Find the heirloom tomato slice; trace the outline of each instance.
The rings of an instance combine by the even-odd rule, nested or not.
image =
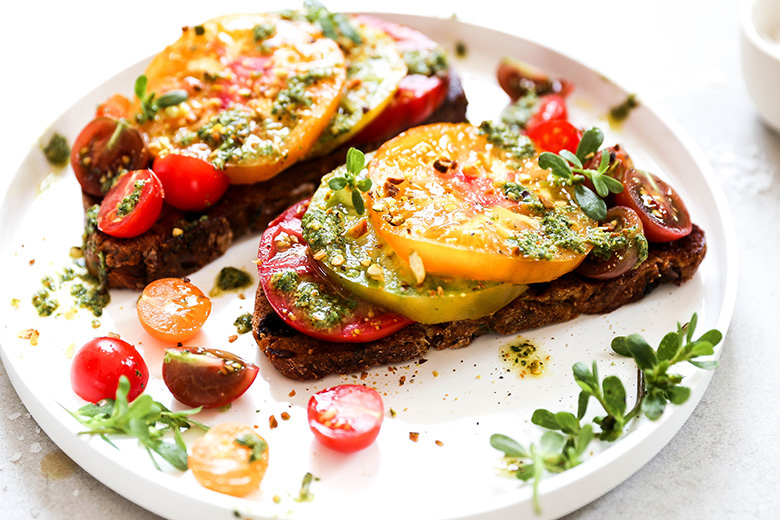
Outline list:
[[[587,218],[573,199],[571,188],[554,185],[548,171],[539,168],[533,146],[520,145],[522,137],[514,137],[491,132],[489,124],[482,130],[467,124],[436,124],[414,128],[385,143],[376,153],[368,166],[368,175],[374,186],[368,193],[367,210],[375,229],[399,256],[424,273],[478,280],[488,280],[518,283],[535,283],[555,279],[577,267],[591,247],[586,241],[588,229],[596,224]]]
[[[284,322],[298,331],[315,338],[336,342],[367,342],[385,337],[410,324],[411,320],[389,313],[382,309],[345,293],[322,274],[302,237],[301,219],[309,205],[309,201],[303,201],[291,207],[271,223],[261,238],[258,256],[258,269],[261,286],[269,303]]]
[[[171,91],[186,91],[188,97],[177,104],[160,109],[150,118],[141,110],[140,101],[136,99],[139,128],[146,136],[151,153],[156,156],[176,152],[201,158],[223,170],[234,184],[254,183],[270,178],[306,155],[327,125],[339,104],[346,74],[343,54],[336,42],[323,36],[318,29],[304,20],[291,20],[269,13],[232,15],[217,18],[195,27],[186,27],[180,39],[156,56],[146,70],[146,95],[155,94],[157,99]]]

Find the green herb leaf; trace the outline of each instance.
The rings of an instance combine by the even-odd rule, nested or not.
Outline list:
[[[544,152],[539,155],[538,162],[539,167],[543,169],[547,169],[551,170],[552,174],[557,177],[568,180],[572,180],[573,176],[572,170],[566,160],[558,155],[548,152]]]
[[[605,202],[600,198],[591,190],[580,184],[575,187],[575,199],[580,206],[583,212],[590,218],[597,221],[603,221],[606,217],[607,210]]]
[[[679,351],[681,346],[680,335],[676,332],[670,332],[665,335],[658,348],[657,355],[658,359],[662,361],[667,361],[673,359]]]
[[[604,180],[605,176],[599,172],[591,174],[591,180],[598,195],[603,198],[609,194],[609,190]]]
[[[363,215],[365,210],[364,201],[361,194],[359,190],[356,189],[352,191],[352,202],[357,214],[359,215]]]
[[[701,356],[713,355],[714,351],[713,345],[706,341],[698,340],[698,341],[690,345],[690,356],[695,358]]]
[[[534,411],[531,419],[532,423],[547,429],[556,430],[560,429],[559,424],[556,419],[555,414],[545,409],[538,409]]]
[[[339,191],[347,186],[347,179],[343,177],[338,176],[330,179],[328,183],[329,188],[335,191]]]
[[[545,432],[540,439],[540,448],[544,453],[551,454],[560,453],[564,447],[566,440],[564,436],[555,432]]]
[[[653,389],[643,399],[641,406],[641,410],[646,417],[651,420],[657,420],[662,415],[666,405],[666,400],[663,394],[663,392],[658,389]]]
[[[621,356],[626,357],[631,357],[631,353],[627,345],[626,341],[626,337],[622,336],[614,338],[611,343],[611,347],[613,351]]]
[[[568,412],[560,412],[554,415],[554,419],[559,427],[564,433],[571,434],[577,434],[581,429],[579,421],[574,415]]]
[[[626,407],[626,393],[623,385],[620,379],[615,376],[610,376],[605,378],[602,384],[603,390],[605,409],[611,415],[617,418],[621,418],[624,416]]]
[[[633,334],[628,336],[626,341],[632,356],[639,367],[644,370],[649,370],[658,364],[658,359],[654,351],[640,335]]]
[[[346,160],[346,167],[348,172],[355,176],[357,176],[363,169],[365,165],[365,156],[363,152],[351,146],[347,153]]]
[[[145,99],[148,80],[145,75],[141,75],[136,78],[134,88],[134,92],[136,96],[141,100]]]
[[[523,446],[513,439],[505,435],[499,434],[493,434],[490,439],[490,445],[494,448],[504,453],[506,457],[527,457],[528,453]]]
[[[364,178],[356,182],[356,186],[360,191],[365,193],[366,192],[372,187],[372,180],[368,178]]]
[[[608,175],[603,175],[602,180],[606,186],[610,193],[621,193],[624,189],[622,182]]]
[[[665,391],[670,402],[676,405],[680,405],[687,401],[690,396],[691,392],[690,388],[684,386],[677,385],[671,386]]]
[[[587,410],[587,408],[591,394],[583,390],[580,393],[578,397],[578,405],[577,418],[581,420],[584,416]]]
[[[163,94],[158,98],[157,103],[158,108],[164,108],[177,105],[187,100],[188,98],[188,91],[181,89],[176,89],[167,92]]]
[[[609,153],[606,150],[602,153],[600,162],[597,168],[597,172],[600,174],[604,174],[609,167],[611,158]]]
[[[686,338],[687,342],[690,342],[692,338],[698,321],[698,317],[696,313],[694,313],[691,319],[687,325],[686,323]]]
[[[592,127],[584,133],[577,148],[576,154],[582,163],[584,163],[590,158],[591,154],[596,154],[604,140],[603,132],[598,127]]]
[[[311,473],[307,472],[303,477],[301,485],[298,496],[294,500],[298,502],[309,502],[313,500],[314,496],[311,491],[311,484],[315,479]]]
[[[706,370],[714,370],[719,366],[719,362],[714,360],[708,361],[701,361],[689,360],[689,363],[699,368]]]
[[[704,341],[709,343],[714,346],[720,343],[723,336],[721,332],[715,329],[708,331],[701,336],[698,341]]]
[[[579,158],[574,154],[568,150],[564,149],[559,152],[559,155],[565,159],[570,163],[578,168],[582,168],[582,164]]]

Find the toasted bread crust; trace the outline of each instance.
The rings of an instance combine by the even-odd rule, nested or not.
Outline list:
[[[670,283],[680,285],[693,277],[706,253],[705,233],[695,225],[691,234],[675,242],[651,245],[648,259],[636,269],[612,280],[596,281],[571,273],[552,282],[532,285],[526,293],[496,313],[476,320],[466,320],[433,325],[413,324],[386,338],[363,344],[335,343],[319,340],[303,335],[285,324],[271,308],[260,285],[257,290],[252,332],[260,348],[274,367],[286,377],[297,380],[317,379],[333,373],[350,373],[364,370],[372,366],[396,363],[420,357],[430,349],[460,348],[468,345],[477,337],[492,332],[507,335],[573,319],[579,315],[608,313],[626,304],[639,300],[661,284]]]
[[[96,276],[101,270],[101,255],[104,259],[109,288],[127,288],[141,290],[150,282],[163,277],[184,277],[223,255],[235,240],[249,233],[263,231],[270,221],[289,206],[312,195],[322,176],[344,163],[348,144],[326,156],[296,164],[271,180],[253,185],[231,186],[221,200],[203,212],[187,213],[165,205],[159,219],[151,229],[137,237],[126,239],[115,238],[96,230],[84,237],[84,256],[88,270]],[[425,123],[465,121],[467,101],[459,78],[452,72],[448,79],[448,91],[444,102]],[[83,202],[85,210],[100,201],[96,198],[83,192]],[[360,145],[366,151],[376,149],[382,142]]]

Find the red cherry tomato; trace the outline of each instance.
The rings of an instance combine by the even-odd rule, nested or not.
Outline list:
[[[581,134],[579,130],[566,120],[552,120],[541,123],[527,132],[528,137],[543,151],[557,153],[565,149],[575,153],[581,138]]]
[[[98,106],[96,113],[96,117],[108,117],[116,119],[130,119],[132,104],[128,98],[120,94],[114,94],[104,102]]]
[[[101,198],[110,188],[114,178],[124,172],[147,167],[148,157],[144,140],[138,131],[125,122],[108,117],[97,117],[84,128],[74,142],[71,153],[71,165],[83,191]]]
[[[310,398],[307,410],[309,425],[317,440],[329,448],[343,452],[353,452],[366,448],[375,440],[379,433],[384,415],[383,403],[377,390],[359,385],[339,385],[316,393]]]
[[[534,130],[540,125],[548,121],[567,120],[568,116],[565,98],[563,96],[555,94],[540,97],[537,110],[529,120],[526,126],[526,132],[529,133]]]
[[[163,191],[161,182],[152,171],[148,170],[137,170],[124,174],[111,189],[101,203],[98,215],[98,229],[103,232],[112,236],[123,238],[133,237],[141,234],[148,230],[156,221],[162,209]]]
[[[115,398],[119,379],[123,375],[127,377],[130,383],[130,388],[127,399],[131,401],[141,394],[146,387],[148,379],[148,369],[142,357],[132,345],[118,338],[100,337],[87,342],[74,356],[70,374],[72,387],[76,394],[88,401],[95,403],[103,399]]]
[[[178,209],[186,211],[201,211],[216,203],[224,194],[229,185],[229,178],[224,173],[207,162],[199,158],[174,153],[170,153],[162,157],[155,158],[152,168],[162,183],[165,194],[165,202]]]
[[[186,405],[193,407],[202,406],[206,408],[220,407],[229,403],[240,397],[252,384],[258,374],[258,367],[245,361],[229,352],[198,347],[166,348],[163,363],[162,373],[164,382],[175,398]]]
[[[308,200],[292,206],[271,223],[261,238],[258,256],[258,271],[261,285],[269,303],[285,323],[304,334],[323,340],[337,342],[367,342],[382,338],[394,333],[412,322],[406,318],[388,312],[374,305],[350,296],[343,296],[341,291],[316,267],[302,236],[301,219],[308,206]],[[316,291],[321,299],[313,305],[308,301],[300,301],[299,292],[307,289],[309,295]],[[322,319],[334,314],[339,318],[332,323]]]
[[[667,242],[679,239],[689,234],[692,229],[692,223],[688,211],[679,195],[673,188],[653,174],[635,169],[628,170],[623,179],[624,190],[615,196],[616,203],[634,209],[643,223],[646,239],[651,242]]]
[[[640,255],[640,243],[635,240],[629,240],[627,246],[613,252],[609,258],[598,258],[592,251],[578,267],[577,272],[587,277],[602,280],[615,278],[629,271],[636,265]],[[608,226],[614,236],[619,236],[624,230],[634,228],[639,235],[643,234],[643,227],[642,222],[636,212],[628,207],[616,206],[609,209],[602,225],[603,229]]]

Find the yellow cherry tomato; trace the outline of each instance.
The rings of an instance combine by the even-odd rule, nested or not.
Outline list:
[[[195,335],[205,322],[211,311],[211,301],[201,290],[191,283],[178,278],[164,278],[152,282],[145,287],[141,296],[136,304],[138,317],[141,324],[148,333],[159,340],[173,343],[185,341]]]

